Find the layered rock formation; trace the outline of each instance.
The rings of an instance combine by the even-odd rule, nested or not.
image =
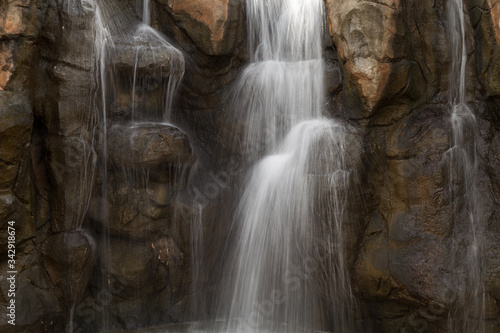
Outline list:
[[[92,0],[13,0],[0,3],[0,221],[0,253],[6,254],[7,221],[16,221],[18,285],[18,332],[62,332],[73,317],[73,331],[89,332],[104,326],[128,329],[201,318],[213,308],[213,287],[218,280],[230,215],[242,176],[238,166],[244,157],[234,137],[242,125],[231,116],[232,84],[247,61],[245,35],[244,0],[156,0],[152,2],[152,26],[165,35],[186,57],[185,75],[171,115],[176,127],[163,121],[132,126],[134,103],[150,111],[148,121],[162,117],[160,87],[174,71],[170,64],[178,58],[167,52],[157,65],[150,56],[135,64],[135,45],[124,38],[113,47],[124,52],[103,53],[101,17],[107,22],[111,36],[122,29],[127,37],[141,19],[142,1],[107,1],[98,12]],[[377,332],[447,331],[447,312],[455,296],[455,272],[449,268],[451,234],[454,226],[449,180],[449,163],[446,153],[450,146],[451,129],[448,99],[450,59],[446,29],[447,1],[409,0],[325,0],[328,26],[325,47],[328,112],[351,124],[351,147],[363,147],[360,156],[350,156],[358,167],[358,186],[350,201],[349,266],[356,295],[362,300],[366,318]],[[500,1],[466,0],[467,99],[479,122],[480,190],[483,204],[481,220],[486,227],[484,244],[488,332],[499,332],[500,272]],[[148,89],[132,97],[133,73],[146,78]],[[7,301],[4,275],[8,268],[4,257],[0,262],[1,306]],[[199,222],[203,248],[193,249],[192,227]],[[111,76],[120,78],[103,96],[101,89]],[[198,289],[198,305],[191,302],[193,275]],[[114,70],[102,76],[102,60]],[[0,330],[10,329],[4,316],[0,317]],[[107,107],[107,118],[97,111]],[[320,231],[327,221],[317,221]],[[191,173],[190,186],[185,181]]]

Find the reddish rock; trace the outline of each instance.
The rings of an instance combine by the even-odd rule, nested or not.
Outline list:
[[[383,99],[392,96],[387,96],[388,88],[391,84],[402,85],[398,90],[404,88],[407,80],[389,80],[394,67],[392,63],[398,61],[404,54],[404,46],[396,42],[404,34],[398,0],[388,0],[380,2],[343,0],[337,1],[327,0],[329,28],[332,38],[337,46],[340,58],[343,63],[346,77],[357,92],[362,102],[369,110],[373,110]]]
[[[211,55],[225,55],[233,52],[236,44],[240,10],[241,1],[237,0],[158,0],[162,5],[166,6],[177,25],[186,32],[200,50],[206,54]]]
[[[0,46],[0,90],[4,90],[12,74],[14,67],[12,53],[7,43],[1,43]]]
[[[491,14],[494,30],[497,43],[500,43],[500,1],[496,0],[489,0],[487,1],[491,9]]]
[[[12,0],[10,1],[4,1],[0,6],[0,35],[19,35],[35,37],[38,32],[38,26],[35,18],[40,12],[38,6],[38,0]]]

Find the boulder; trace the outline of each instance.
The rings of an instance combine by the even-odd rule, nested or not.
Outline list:
[[[141,327],[145,325],[155,325],[172,319],[171,314],[177,294],[186,295],[188,285],[185,278],[187,266],[183,260],[183,256],[173,239],[166,237],[154,237],[144,241],[135,241],[122,238],[109,238],[100,240],[99,245],[101,256],[99,271],[94,277],[92,284],[97,292],[96,301],[105,306],[103,310],[87,321],[95,320],[98,327],[102,327],[101,319],[106,312],[110,319],[108,325],[130,329]],[[84,300],[83,305],[87,308],[91,307],[93,300]],[[76,322],[84,322],[86,318],[80,315],[76,317]]]

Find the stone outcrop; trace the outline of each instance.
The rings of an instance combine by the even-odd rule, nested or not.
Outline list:
[[[97,332],[105,318],[110,329],[130,329],[210,317],[214,304],[214,286],[220,281],[231,217],[244,178],[238,165],[244,157],[233,136],[239,126],[232,116],[232,86],[247,60],[243,0],[151,0],[152,30],[138,39],[137,28],[142,19],[142,1],[124,0],[102,1],[99,11],[92,0],[12,0],[0,2],[0,253],[5,255],[7,222],[16,220],[19,310],[18,332],[63,332],[73,310],[73,331]],[[425,326],[428,332],[446,332],[448,308],[454,301],[459,273],[450,268],[452,234],[458,223],[452,214],[448,151],[452,137],[448,100],[450,59],[446,0],[326,0],[328,31],[325,46],[326,111],[348,124],[346,167],[352,172],[352,190],[346,210],[346,255],[354,291],[376,332],[417,331]],[[499,331],[500,269],[500,0],[466,0],[467,100],[478,119],[479,192],[483,203],[481,220],[485,224],[484,261],[488,327],[491,332]],[[165,124],[165,91],[171,77],[179,78],[185,74],[171,111],[171,124]],[[5,282],[2,278],[0,304],[5,306]],[[319,232],[327,226],[318,213]],[[4,317],[0,317],[0,331],[8,327]],[[7,262],[1,259],[0,272],[7,272]],[[141,84],[142,90],[133,90],[135,80]],[[323,175],[314,175],[320,185]],[[200,301],[192,305],[192,294]]]
[[[380,2],[343,0],[337,1],[327,0],[328,18],[330,32],[335,43],[344,69],[346,83],[349,87],[346,92],[351,95],[345,97],[353,107],[358,107],[367,110],[359,114],[352,114],[358,117],[365,117],[380,107],[385,101],[393,99],[404,91],[407,86],[410,75],[414,75],[412,66],[405,60],[406,44],[404,40],[405,31],[400,1],[384,1]]]
[[[191,39],[199,50],[208,55],[229,55],[234,52],[238,41],[238,30],[239,20],[241,19],[239,7],[244,3],[240,0],[157,0],[159,4],[166,7],[175,22]]]

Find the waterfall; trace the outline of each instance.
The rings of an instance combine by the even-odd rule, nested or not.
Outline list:
[[[150,4],[150,0],[144,0],[143,3],[143,24],[149,26],[151,26],[151,21]]]
[[[244,71],[236,89],[235,99],[238,121],[245,120],[246,130],[243,140],[245,146],[244,149],[269,151],[276,147],[293,126],[303,120],[320,117],[325,94],[323,78],[324,74],[324,63],[322,57],[322,45],[323,1],[258,1],[252,0],[247,2],[248,27],[252,62]]]
[[[345,165],[344,127],[336,121],[322,117],[325,96],[322,52],[323,0],[286,0],[274,1],[248,0],[247,5],[251,58],[252,62],[244,71],[236,90],[236,108],[239,119],[245,123],[246,129],[243,140],[246,147],[266,155],[251,170],[231,228],[234,235],[234,243],[226,270],[229,281],[224,281],[218,316],[227,321],[225,330],[229,332],[246,331],[303,331],[332,329],[336,332],[356,332],[353,317],[356,312],[356,303],[353,297],[344,258],[343,222],[346,217],[346,196],[350,174]],[[334,303],[330,314],[323,304],[319,294],[328,294]],[[322,232],[321,222],[328,226]]]
[[[448,14],[450,41],[452,53],[452,65],[450,75],[450,103],[452,110],[451,120],[452,126],[452,145],[449,151],[450,163],[450,189],[452,196],[454,230],[452,252],[452,270],[460,280],[457,284],[457,297],[451,309],[449,317],[449,332],[485,332],[485,298],[484,275],[483,271],[482,222],[480,217],[481,205],[478,189],[478,177],[479,163],[477,153],[477,139],[479,134],[476,117],[466,102],[466,68],[467,58],[465,34],[465,22],[463,0],[450,0]]]

